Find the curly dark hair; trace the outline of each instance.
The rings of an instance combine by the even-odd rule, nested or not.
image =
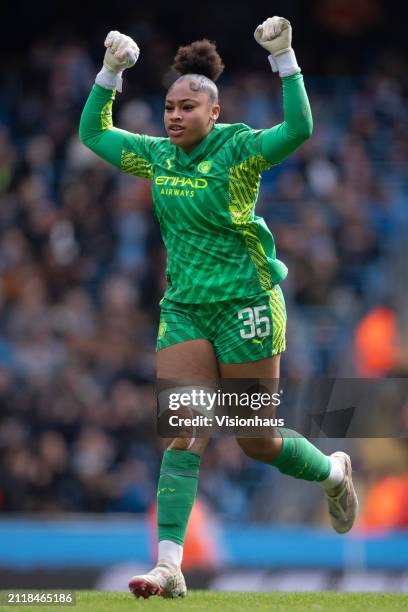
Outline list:
[[[182,75],[191,74],[204,76],[215,82],[224,70],[224,64],[216,48],[216,44],[207,39],[203,39],[198,41],[193,42],[189,45],[179,47],[173,63],[172,67],[178,74]]]

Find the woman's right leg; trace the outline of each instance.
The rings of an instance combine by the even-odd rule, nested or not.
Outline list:
[[[174,563],[181,564],[182,550],[188,519],[196,496],[200,459],[208,443],[208,438],[188,438],[184,437],[174,439],[167,448],[163,457],[158,488],[158,523],[159,561],[166,557]],[[166,379],[176,382],[182,378],[186,382],[212,383],[218,378],[218,366],[211,343],[204,339],[198,339],[172,345],[159,351],[157,357],[157,371],[158,379]]]
[[[184,596],[187,590],[180,569],[184,539],[188,521],[196,496],[201,455],[208,444],[208,438],[174,438],[164,453],[161,468],[157,494],[158,550],[158,565],[148,575],[133,577],[128,585],[136,596],[148,597],[151,595]],[[158,379],[171,380],[175,385],[179,381],[210,385],[214,384],[219,375],[218,366],[211,343],[203,338],[171,345],[159,351],[157,355],[157,371]]]

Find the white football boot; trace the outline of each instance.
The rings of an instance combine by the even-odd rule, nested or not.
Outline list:
[[[350,457],[341,450],[330,455],[330,460],[339,462],[344,474],[343,480],[336,488],[331,491],[326,493],[328,501],[329,511],[332,525],[336,532],[341,533],[347,533],[353,526],[358,510],[358,501],[352,480],[352,470]]]
[[[133,576],[129,582],[129,588],[135,597],[142,597],[146,599],[153,595],[161,596],[167,598],[185,597],[187,593],[185,580],[180,568],[171,562],[165,561],[161,561],[149,572],[143,575]]]

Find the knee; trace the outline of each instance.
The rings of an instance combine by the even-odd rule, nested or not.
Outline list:
[[[247,456],[255,460],[269,463],[275,459],[279,453],[281,448],[281,438],[272,436],[265,438],[244,438],[236,439],[240,447]]]
[[[189,448],[192,442],[192,439],[188,438],[177,438],[173,440],[172,441],[168,446],[168,450],[189,450]]]
[[[201,455],[204,451],[208,443],[208,439],[202,438],[175,438],[168,447],[168,450],[175,450],[188,451],[196,453]]]

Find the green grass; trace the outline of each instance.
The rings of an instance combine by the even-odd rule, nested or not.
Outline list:
[[[140,599],[136,600],[128,593],[108,593],[89,591],[77,591],[76,606],[1,606],[1,610],[20,610],[44,612],[50,611],[83,612],[106,612],[144,610],[180,611],[219,610],[226,612],[233,611],[266,610],[276,612],[288,612],[309,610],[316,612],[336,611],[340,612],[357,611],[408,611],[408,594],[378,593],[367,593],[345,594],[328,592],[312,593],[236,593],[201,591],[190,591],[186,599],[169,600],[153,597],[147,600]]]

